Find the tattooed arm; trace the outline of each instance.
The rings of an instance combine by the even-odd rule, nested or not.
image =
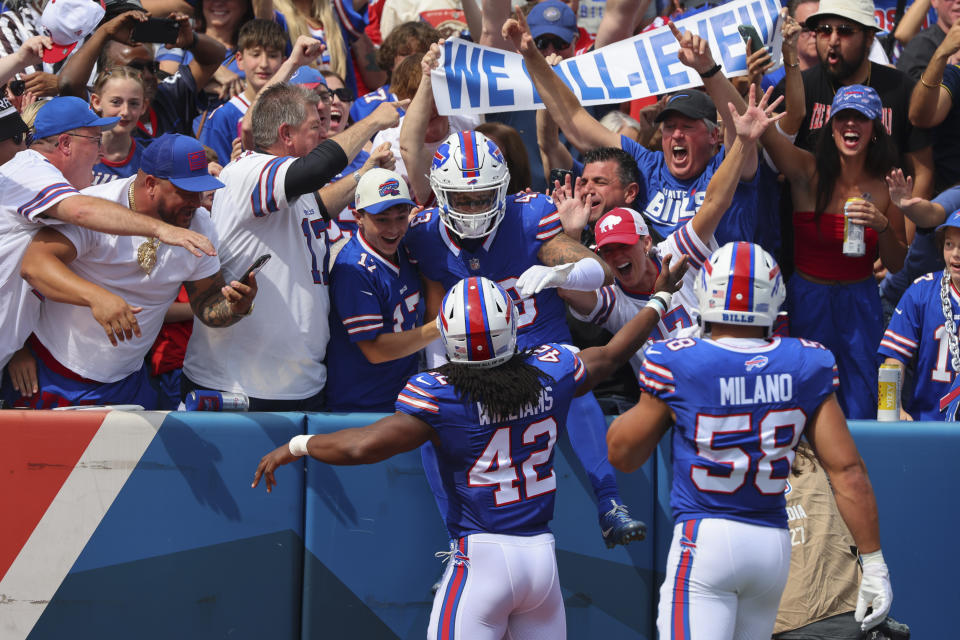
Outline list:
[[[609,266],[597,255],[562,232],[542,245],[538,253],[539,261],[545,266],[555,266],[568,263],[575,263],[584,258],[591,258],[595,260],[602,266],[604,273],[604,285],[612,284],[615,278]]]
[[[248,286],[238,281],[232,281],[229,286],[225,284],[222,270],[212,276],[196,281],[186,281],[184,284],[194,315],[206,325],[213,327],[223,327],[232,325],[251,313],[253,309],[253,300],[257,291],[256,279],[251,275]]]

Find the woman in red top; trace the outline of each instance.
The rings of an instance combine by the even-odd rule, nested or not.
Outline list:
[[[902,211],[891,202],[885,178],[895,163],[895,150],[881,119],[883,107],[875,90],[858,84],[840,88],[833,99],[828,126],[822,128],[814,154],[794,146],[790,140],[771,128],[762,139],[771,158],[790,183],[793,206],[795,273],[788,284],[787,308],[790,315],[790,335],[819,341],[835,354],[840,376],[839,400],[848,418],[875,419],[877,403],[877,350],[884,329],[878,287],[872,273],[877,256],[885,269],[896,273],[903,265],[907,248]],[[843,255],[844,205],[850,222],[863,225],[866,250],[861,257]]]

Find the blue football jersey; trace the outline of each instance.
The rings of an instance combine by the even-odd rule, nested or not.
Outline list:
[[[663,400],[677,414],[673,434],[673,481],[671,501],[675,521],[705,518],[725,518],[759,525],[786,528],[784,491],[796,447],[809,418],[839,384],[836,364],[832,353],[817,342],[792,338],[775,338],[769,341],[732,344],[697,338],[680,338],[648,346],[639,379],[641,389]]]
[[[905,401],[905,410],[916,420],[944,420],[939,405],[940,398],[950,390],[955,374],[950,359],[949,347],[940,295],[942,272],[935,272],[918,277],[901,298],[880,344],[878,351],[882,356],[895,358],[907,365],[915,358],[914,388],[912,397]],[[960,325],[960,295],[955,287],[950,286],[950,299],[954,322]]]
[[[448,503],[448,511],[444,516],[452,539],[480,532],[528,536],[548,532],[554,509],[556,479],[553,467],[555,445],[559,434],[565,427],[567,413],[575,390],[585,373],[584,365],[575,354],[558,344],[544,344],[530,354],[527,361],[551,377],[553,381],[545,381],[539,402],[518,415],[499,417],[489,415],[480,404],[463,401],[443,376],[435,372],[424,372],[411,377],[397,398],[396,410],[420,418],[435,430],[439,439],[437,450],[438,470]]]
[[[402,243],[398,251],[399,264],[394,264],[381,256],[358,234],[352,237],[338,254],[331,272],[330,340],[327,352],[328,377],[326,387],[328,408],[335,411],[392,411],[397,395],[409,376],[418,370],[418,355],[414,354],[392,361],[376,364],[369,362],[356,343],[365,340],[372,340],[382,333],[401,332],[414,328],[423,322],[425,303],[421,297],[419,275],[407,257],[406,250]]]
[[[562,226],[554,202],[547,196],[536,193],[508,195],[505,214],[498,227],[485,238],[468,241],[459,240],[442,222],[436,208],[421,211],[411,223],[406,239],[412,255],[425,277],[438,282],[448,291],[459,280],[473,276],[483,276],[500,284],[518,304],[518,345],[521,349],[530,348],[549,342],[571,343],[571,339],[565,318],[565,307],[555,288],[546,289],[531,297],[521,299],[515,288],[516,281],[527,268],[540,263],[538,253],[543,243],[562,233]]]

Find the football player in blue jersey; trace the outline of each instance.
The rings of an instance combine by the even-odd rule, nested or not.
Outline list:
[[[550,284],[576,290],[593,290],[613,281],[612,271],[599,257],[562,232],[557,206],[549,197],[538,193],[506,194],[510,176],[502,151],[483,134],[470,130],[450,135],[436,150],[428,176],[439,206],[419,213],[410,224],[406,242],[424,277],[427,294],[427,317],[432,317],[444,292],[463,278],[481,275],[497,282],[510,294],[519,309],[518,339],[521,350],[549,342],[572,344],[564,304],[555,289],[545,289],[531,296],[521,296],[515,287],[520,276],[532,267],[544,265],[555,269],[549,275]],[[591,482],[598,506],[601,534],[608,547],[644,538],[645,525],[631,518],[619,495],[615,472],[607,460],[605,444],[606,421],[595,398],[591,393],[574,400],[568,420],[570,440]],[[424,449],[424,467],[429,481],[436,490],[435,466],[429,446]],[[442,360],[427,361],[430,367]]]
[[[406,183],[398,173],[381,168],[373,168],[366,171],[356,186],[356,213],[359,229],[338,254],[331,272],[331,339],[328,346],[327,408],[332,411],[391,411],[397,395],[408,377],[418,370],[418,352],[439,336],[435,321],[423,323],[425,302],[421,299],[420,280],[416,267],[410,263],[403,241],[413,204]]]
[[[957,322],[960,318],[960,211],[955,211],[936,229],[935,238],[942,254],[945,265],[944,270],[926,274],[917,278],[900,299],[877,351],[885,358],[884,364],[898,366],[903,381],[906,366],[913,362],[914,382],[912,394],[905,399],[900,418],[904,420],[941,420],[956,421],[956,406],[947,413],[948,406],[960,396],[956,379],[960,364],[960,350],[957,337]]]
[[[444,297],[438,323],[448,363],[437,369],[412,376],[397,398],[395,413],[368,426],[315,435],[299,435],[262,458],[255,473],[254,488],[263,477],[268,491],[276,484],[275,469],[306,455],[330,464],[371,464],[432,441],[437,453],[439,476],[449,507],[443,515],[451,538],[451,551],[444,577],[436,593],[427,638],[486,640],[565,637],[565,617],[550,524],[555,500],[554,446],[565,425],[573,395],[582,394],[623,364],[641,345],[660,318],[685,269],[684,259],[658,280],[658,296],[604,346],[589,348],[577,354],[557,342],[518,349],[519,307],[502,287],[483,277],[471,277],[456,283]]]
[[[881,622],[890,608],[893,592],[880,548],[877,508],[870,482],[836,398],[837,370],[832,353],[817,342],[768,336],[786,292],[778,264],[759,246],[743,242],[729,243],[714,253],[699,274],[695,288],[706,338],[677,338],[648,346],[640,376],[641,402],[615,420],[608,433],[609,458],[621,471],[637,470],[649,457],[672,424],[673,481],[670,503],[676,523],[661,592],[657,624],[661,639],[769,639],[789,570],[791,542],[787,527],[784,490],[798,441],[805,434],[829,475],[839,510],[858,546],[864,568],[855,615],[865,631]]]

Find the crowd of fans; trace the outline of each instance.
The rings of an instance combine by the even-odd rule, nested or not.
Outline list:
[[[569,232],[594,249],[593,224],[613,207],[628,207],[640,213],[657,241],[691,220],[731,142],[728,102],[740,110],[751,85],[785,97],[786,118],[763,136],[761,160],[745,164],[730,206],[712,234],[717,243],[753,240],[777,257],[791,283],[783,324],[791,334],[818,340],[833,350],[840,364],[842,405],[850,418],[872,418],[877,404],[877,367],[884,358],[904,373],[904,416],[937,417],[929,409],[953,384],[957,346],[940,325],[883,331],[915,278],[943,269],[943,233],[933,233],[960,204],[954,185],[960,177],[953,96],[960,85],[960,31],[952,4],[939,0],[909,6],[898,28],[881,32],[875,17],[885,15],[867,0],[792,0],[784,10],[782,67],[773,70],[768,47],[748,53],[749,74],[730,81],[717,71],[710,47],[681,50],[681,61],[702,75],[705,90],[585,109],[545,66],[715,6],[702,2],[659,4],[610,0],[595,35],[577,25],[578,2],[551,0],[521,6],[539,56],[501,29],[514,9],[507,0],[344,1],[182,0],[110,1],[102,8],[80,0],[53,5],[19,2],[0,13],[0,71],[6,111],[0,160],[7,161],[41,135],[20,132],[52,98],[73,96],[84,99],[98,116],[118,119],[100,132],[99,154],[89,177],[84,166],[62,171],[74,189],[127,179],[142,171],[145,149],[167,133],[190,136],[202,143],[213,176],[248,150],[265,151],[271,135],[258,130],[251,109],[268,85],[290,82],[317,97],[317,142],[362,129],[372,135],[329,166],[330,186],[353,176],[318,202],[330,253],[311,267],[325,284],[337,250],[359,227],[351,187],[372,167],[396,170],[421,208],[437,204],[428,175],[433,154],[449,135],[466,130],[481,131],[497,144],[510,169],[509,191],[552,192],[557,203],[590,202],[590,215],[578,222],[560,208]],[[440,116],[434,103],[430,74],[439,51],[429,49],[442,37],[457,36],[523,54],[548,109],[472,116]],[[174,372],[157,407],[177,408],[176,377],[187,349],[191,320],[184,289],[167,313],[167,321],[148,358],[153,377]],[[62,404],[55,399],[40,402],[31,348],[20,344],[14,354],[4,354],[6,403],[37,407]],[[841,249],[845,220],[864,226],[866,253],[847,257]],[[599,340],[584,301],[568,319],[579,343]],[[629,401],[636,398],[636,384],[625,374],[605,394]],[[220,256],[228,275],[241,276],[247,254]],[[146,35],[143,43],[134,36],[164,17],[168,36]],[[288,389],[261,390],[264,399],[289,399]],[[392,105],[392,112],[360,127],[381,105]],[[251,388],[222,382],[218,387],[259,397]],[[217,194],[210,190],[200,200],[216,214]],[[572,179],[550,185],[551,170]],[[338,326],[335,339],[358,340]],[[293,258],[275,254],[274,269]],[[677,326],[696,326],[695,318],[680,318]],[[342,324],[335,302],[329,321]],[[310,391],[320,393],[324,385],[319,378]],[[634,281],[622,271],[620,285]]]
[[[527,193],[512,202],[544,211],[534,253],[545,269],[535,291],[557,286],[577,347],[602,344],[649,300],[664,255],[686,256],[693,270],[653,337],[681,337],[699,331],[691,280],[714,248],[732,241],[754,241],[775,256],[787,276],[788,296],[775,330],[827,345],[839,363],[839,401],[849,419],[876,417],[878,368],[884,362],[901,371],[904,419],[943,420],[938,401],[953,388],[960,361],[956,325],[960,310],[960,177],[956,96],[960,84],[960,11],[948,0],[911,3],[895,25],[869,0],[790,0],[783,13],[782,68],[773,68],[770,49],[748,50],[748,76],[727,79],[706,42],[671,23],[716,5],[699,1],[608,0],[596,34],[577,24],[579,1],[544,0],[515,7],[507,0],[112,0],[105,2],[20,0],[0,13],[0,298],[3,407],[31,408],[123,403],[176,410],[191,390],[245,394],[251,410],[389,411],[408,376],[437,361],[435,317],[444,292],[438,251],[472,255],[469,269],[478,270],[506,209],[506,194]],[[669,23],[680,44],[679,60],[702,77],[703,89],[585,109],[549,65]],[[465,116],[438,114],[431,79],[443,38],[456,36],[521,55],[546,109]],[[504,167],[493,190],[471,193],[452,189],[437,169],[469,143]],[[597,391],[603,409],[615,414],[636,400],[641,354]],[[786,113],[773,127],[738,131],[731,115],[770,104]],[[499,281],[519,303],[521,329],[539,320],[529,279]],[[845,226],[862,227],[865,250],[859,255],[844,253]],[[437,205],[446,213],[435,237],[425,232]],[[574,262],[581,271],[549,271]],[[602,504],[603,479],[593,483]],[[612,486],[613,512],[622,508]]]

